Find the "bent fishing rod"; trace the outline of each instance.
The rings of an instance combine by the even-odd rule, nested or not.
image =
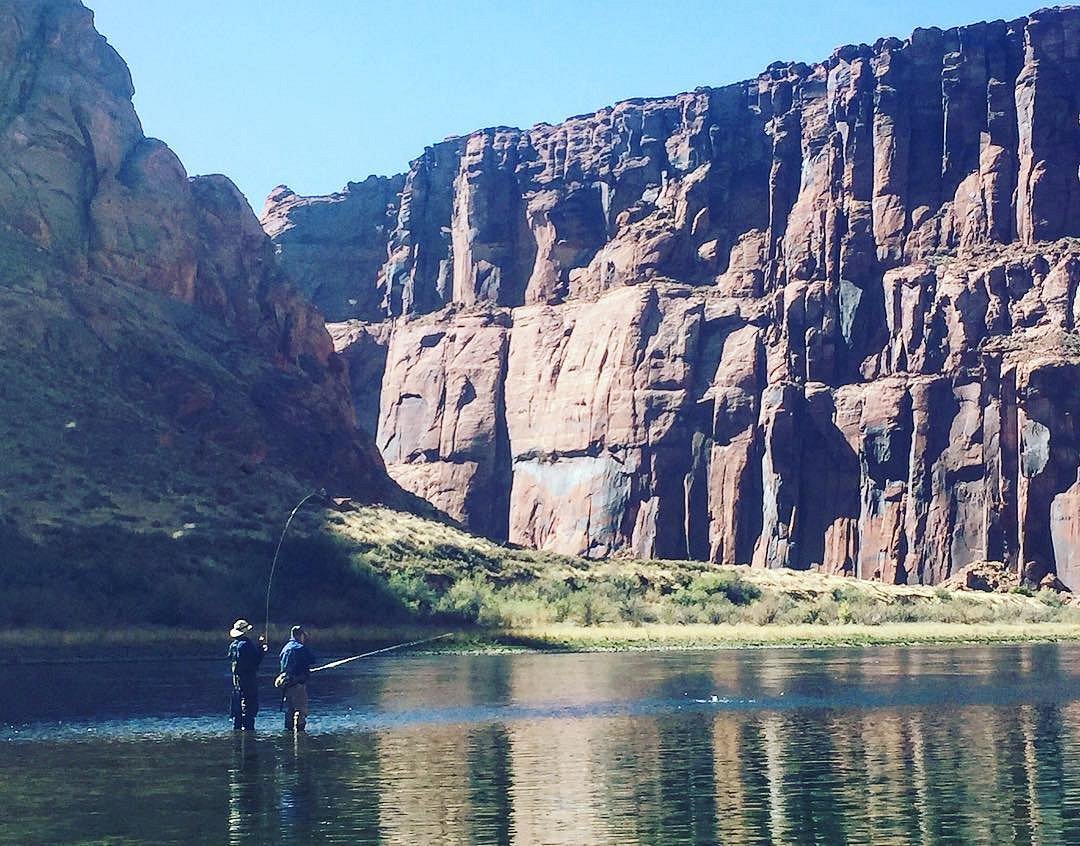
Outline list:
[[[421,644],[428,643],[447,638],[453,635],[449,632],[438,636],[399,644],[368,652],[342,659],[310,669],[312,673],[326,670],[338,667],[353,661],[391,651]]]
[[[275,552],[267,584],[266,599],[266,609],[263,641],[269,643],[268,631],[269,627],[269,613],[272,584],[277,562],[286,534],[294,518],[306,502],[314,498],[326,499],[327,495],[325,488],[307,494],[293,509],[286,522]]]

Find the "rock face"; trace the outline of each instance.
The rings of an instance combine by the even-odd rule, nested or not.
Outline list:
[[[335,353],[322,316],[289,285],[274,259],[274,248],[241,193],[221,175],[190,178],[166,144],[144,136],[131,103],[133,87],[125,64],[93,27],[92,13],[74,0],[0,0],[0,385],[4,448],[0,469],[0,528],[38,537],[45,530],[63,533],[88,523],[170,531],[211,512],[226,523],[241,518],[240,500],[274,502],[317,484],[360,499],[388,496],[396,490],[371,439],[358,434],[344,361]]]
[[[628,101],[557,125],[487,129],[429,147],[405,176],[392,227],[364,217],[335,250],[328,239],[350,212],[333,198],[270,197],[264,216],[284,252],[296,241],[321,243],[302,272],[379,306],[386,357],[377,440],[394,478],[475,527],[518,543],[598,556],[620,551],[769,566],[812,567],[894,582],[938,583],[973,561],[998,560],[1034,581],[1053,571],[1069,586],[1080,584],[1077,400],[1080,384],[1080,298],[1080,9],[1064,8],[1001,21],[841,48],[822,64],[773,64],[755,80],[661,99]],[[352,242],[384,244],[383,264],[350,262],[348,280],[334,269]],[[339,216],[309,232],[304,218],[324,211]]]
[[[274,240],[278,261],[299,288],[331,321],[352,319],[375,320],[383,313],[381,298],[370,282],[385,261],[387,237],[395,222],[398,199],[404,185],[404,176],[386,178],[373,176],[360,183],[349,183],[343,192],[325,197],[299,197],[285,186],[277,187],[267,199],[262,220],[265,230]]]
[[[395,467],[399,483],[451,514],[465,520],[474,531],[505,538],[511,476],[506,431],[506,406],[503,389],[509,337],[506,313],[458,314],[433,326],[425,319],[395,328],[390,340],[384,381],[390,380],[398,387],[393,400],[381,403],[377,442],[387,462]]]

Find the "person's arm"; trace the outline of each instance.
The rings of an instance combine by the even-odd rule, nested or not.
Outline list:
[[[280,671],[290,677],[294,675],[296,661],[296,657],[290,643],[282,650],[280,662]]]

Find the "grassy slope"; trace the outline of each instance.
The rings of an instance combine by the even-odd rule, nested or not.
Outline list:
[[[826,644],[1080,638],[1080,611],[1055,594],[986,594],[917,586],[893,586],[815,573],[714,566],[700,562],[615,559],[600,562],[502,546],[417,517],[380,508],[363,508],[329,516],[329,526],[349,549],[356,566],[373,569],[386,579],[391,594],[423,620],[475,621],[503,642],[542,647],[675,646],[796,643]]]
[[[504,616],[485,621],[516,624],[556,622],[566,594],[594,593],[594,622],[614,622],[620,616],[631,622],[648,621],[668,608],[675,619],[658,620],[671,623],[722,622],[726,614],[739,618],[726,621],[755,623],[833,621],[827,602],[848,603],[846,612],[835,609],[842,622],[875,623],[918,619],[940,622],[930,610],[951,603],[978,610],[957,623],[997,620],[1047,620],[1051,617],[1068,617],[1071,609],[1062,605],[1057,596],[963,592],[919,586],[896,586],[817,573],[721,566],[693,561],[649,561],[619,558],[595,561],[526,549],[510,548],[407,513],[378,508],[362,508],[344,513],[329,513],[326,525],[349,547],[356,562],[378,568],[393,584],[406,586],[422,577],[438,602],[468,581],[483,592],[486,586],[495,600],[480,596],[485,612]],[[819,605],[813,619],[782,619],[793,603],[803,608]],[[433,601],[419,585],[416,593],[401,592],[403,599],[420,604]],[[692,620],[694,605],[716,619]],[[673,612],[676,607],[692,608],[686,615]],[[632,608],[634,598],[642,601],[644,607]]]
[[[292,367],[274,365],[267,354],[199,310],[164,296],[97,278],[78,281],[37,254],[17,256],[0,231],[0,578],[0,629],[31,626],[71,628],[141,624],[216,628],[222,619],[259,613],[272,551],[285,516],[299,498],[326,479],[312,470],[325,464],[331,432],[306,424],[320,409],[308,396],[309,381]],[[324,537],[294,542],[293,551],[329,571],[322,592],[308,594],[294,607],[313,618],[347,619],[377,593],[377,585],[362,583]],[[379,474],[372,474],[372,494],[380,490]]]
[[[279,637],[285,625],[300,619],[321,629],[324,644],[387,643],[453,628],[461,634],[448,648],[506,646],[546,648],[677,647],[795,643],[820,644],[1080,638],[1080,611],[1055,595],[981,594],[917,586],[890,586],[819,574],[718,567],[700,562],[617,559],[598,561],[501,546],[441,523],[381,507],[360,507],[349,511],[302,511],[285,545],[273,587],[271,615]],[[19,642],[60,643],[74,650],[99,639],[103,623],[114,646],[167,643],[182,652],[218,644],[221,628],[239,615],[261,620],[270,561],[285,511],[278,515],[254,516],[240,524],[204,520],[181,533],[103,523],[82,531],[80,542],[41,565],[42,548],[33,546],[0,599],[0,629],[20,627]],[[8,537],[7,553],[20,558]]]

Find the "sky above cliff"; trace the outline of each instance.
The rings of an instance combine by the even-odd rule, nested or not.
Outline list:
[[[367,175],[399,172],[430,143],[490,125],[528,126],[589,112],[626,98],[664,95],[751,78],[775,60],[820,61],[841,44],[873,41],[885,35],[907,36],[916,26],[952,26],[980,20],[1021,17],[1041,4],[1014,0],[910,0],[898,5],[854,0],[720,2],[633,0],[455,1],[358,2],[354,0],[186,0],[180,4],[137,0],[84,0],[96,12],[96,26],[128,62],[136,89],[135,103],[147,134],[164,139],[180,156],[190,173],[227,173],[259,212],[270,188],[283,182],[302,194],[326,194]]]

